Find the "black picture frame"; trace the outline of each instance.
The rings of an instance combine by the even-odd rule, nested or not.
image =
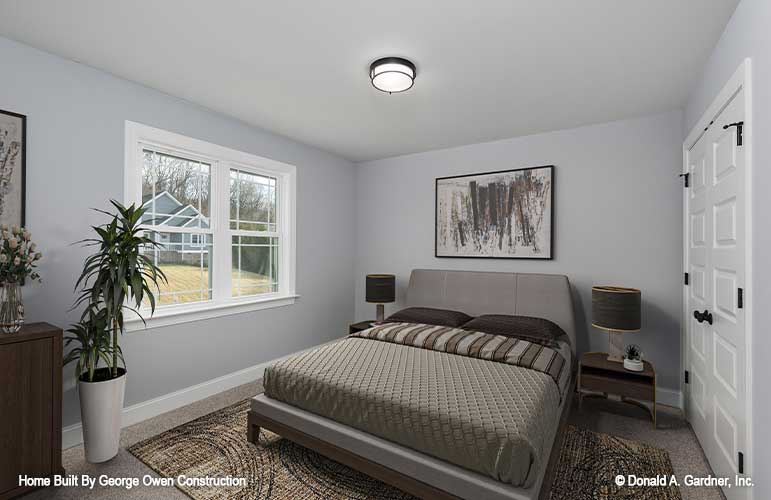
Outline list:
[[[555,169],[554,165],[541,165],[521,168],[482,172],[441,177],[435,178],[435,202],[434,207],[435,211],[434,238],[434,258],[492,259],[519,260],[536,260],[543,261],[554,260],[554,228],[555,206],[554,202],[555,178]],[[440,255],[438,246],[439,212],[439,183],[444,180],[483,176],[543,169],[549,169],[551,184],[548,194],[549,198],[550,209],[549,248],[548,256],[518,256],[514,255],[510,256],[496,255]]]
[[[21,165],[20,208],[20,218],[19,225],[24,228],[26,224],[26,186],[27,142],[27,116],[22,114],[0,109],[0,114],[20,119],[21,121]]]

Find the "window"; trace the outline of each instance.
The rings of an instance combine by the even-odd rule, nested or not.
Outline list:
[[[147,252],[168,277],[168,283],[161,285],[156,298],[158,306],[208,301],[212,299],[212,248],[201,244],[202,238],[212,233],[210,221],[211,161],[203,161],[190,155],[167,153],[165,149],[142,144],[142,205],[147,211],[142,222],[151,229],[150,236],[162,246],[158,248],[147,248]]]
[[[232,250],[232,283],[231,292],[233,296],[240,297],[278,291],[278,264],[281,235],[277,230],[277,190],[280,182],[276,178],[252,173],[238,169],[230,169],[230,226]]]
[[[292,303],[294,299],[294,202],[296,169],[292,166],[131,122],[126,122],[126,202],[140,204],[147,209],[143,222],[150,236],[162,246],[144,250],[168,277],[168,283],[161,285],[156,298],[157,309],[152,322],[168,324],[186,320],[185,316],[196,319]]]

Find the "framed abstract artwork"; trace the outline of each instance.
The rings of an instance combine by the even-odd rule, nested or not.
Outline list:
[[[26,115],[0,110],[0,224],[24,226],[25,222],[25,180],[26,158]]]
[[[542,259],[552,259],[553,247],[553,165],[519,169],[436,178],[435,237],[435,257]]]

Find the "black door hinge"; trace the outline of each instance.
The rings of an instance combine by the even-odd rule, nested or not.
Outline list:
[[[689,186],[689,178],[690,174],[688,173],[682,173],[684,174],[679,174],[679,177],[683,177],[684,183],[684,188],[688,188]]]
[[[685,373],[684,378],[685,383],[688,384],[689,384],[689,371],[687,370],[683,373]]]
[[[744,473],[744,457],[742,452],[738,452],[738,471],[740,474]]]
[[[689,273],[685,272],[687,273],[684,273],[684,285],[689,285]]]
[[[738,308],[741,309],[743,308],[744,302],[743,292],[743,288],[738,288],[737,305]]]
[[[743,146],[743,121],[739,122],[732,123],[723,126],[724,131],[725,130],[731,127],[737,127],[737,146]]]

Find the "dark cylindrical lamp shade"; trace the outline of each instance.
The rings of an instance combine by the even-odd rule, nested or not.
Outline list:
[[[592,291],[592,324],[597,328],[616,331],[638,331],[641,327],[641,293],[639,289],[610,286],[593,286]]]
[[[372,303],[390,303],[395,301],[395,275],[383,274],[371,274],[366,276],[366,301]]]

